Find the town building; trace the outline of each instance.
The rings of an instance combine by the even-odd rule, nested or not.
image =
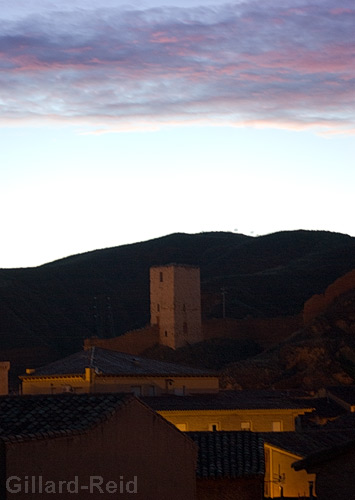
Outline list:
[[[352,499],[354,495],[355,455],[355,439],[354,430],[350,436],[347,432],[333,432],[319,431],[319,435],[326,434],[334,438],[332,443],[318,442],[316,447],[303,458],[293,463],[294,470],[316,475],[316,480],[315,491],[317,500],[337,500]]]
[[[9,396],[0,397],[0,498],[6,500],[13,498],[20,500],[44,498],[79,499],[89,499],[115,498],[145,500],[194,500],[196,484],[195,470],[197,453],[195,444],[191,440],[133,396],[125,394],[63,394],[59,395]]]
[[[56,394],[65,392],[82,393],[128,392],[140,396],[149,396],[165,394],[186,395],[197,393],[211,393],[219,391],[219,378],[216,373],[206,369],[201,369],[149,359],[95,347],[91,347],[35,370],[29,369],[26,374],[20,376],[22,384],[22,394]]]
[[[264,468],[264,458],[263,439],[256,433],[246,432],[222,431],[220,432],[190,432],[186,434],[198,445],[198,458],[196,471],[197,481],[197,500],[219,500],[223,499],[254,500],[263,500]]]
[[[221,391],[216,394],[196,394],[192,397],[177,397],[172,395],[157,397],[143,397],[144,402],[176,426],[183,431],[231,431],[278,432],[295,431],[298,420],[300,416],[313,411],[312,402],[306,401],[296,402],[286,396],[281,395],[277,392],[260,390],[249,390],[245,391]]]
[[[6,361],[1,361],[0,364],[0,395],[7,395],[9,390],[8,383],[8,374],[10,367],[10,362]]]
[[[326,397],[336,403],[347,411],[353,413],[351,412],[355,412],[355,385],[351,385],[347,386],[336,386],[324,388],[319,391],[319,395]]]

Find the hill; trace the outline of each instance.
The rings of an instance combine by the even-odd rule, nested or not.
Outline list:
[[[355,384],[355,288],[342,294],[329,303],[328,307],[306,327],[299,330],[277,345],[251,358],[231,363],[223,368],[222,380],[225,387],[262,388],[268,388],[272,387],[278,389],[302,388],[310,390],[316,390],[326,386]]]
[[[205,319],[222,317],[222,288],[226,299],[226,316],[230,318],[243,318],[247,316],[259,318],[299,314],[305,301],[315,294],[320,293],[337,278],[355,267],[355,238],[343,234],[320,231],[286,231],[258,237],[253,237],[232,233],[174,234],[148,241],[80,254],[34,268],[14,269],[0,269],[0,350],[2,359],[14,357],[23,365],[38,365],[81,348],[83,339],[94,335],[115,336],[149,323],[149,267],[154,265],[174,262],[201,266],[202,313]]]

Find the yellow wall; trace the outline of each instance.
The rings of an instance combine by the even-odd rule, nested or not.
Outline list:
[[[292,467],[292,463],[304,457],[302,457],[277,448],[265,443],[265,477],[264,494],[266,498],[280,498],[281,486],[283,487],[283,491],[284,497],[289,497],[308,496],[309,490],[309,480],[315,482],[315,474],[307,474],[305,470],[299,471],[295,471]]]
[[[86,374],[69,376],[22,376],[22,394],[46,394],[68,392],[133,392],[138,395],[146,396],[153,395],[158,395],[168,392],[172,394],[181,394],[204,393],[218,392],[219,388],[219,384],[218,377],[164,377],[124,376],[120,377],[96,375],[93,370],[87,369]]]
[[[244,429],[246,422],[250,422],[250,430],[256,432],[269,432],[273,431],[273,422],[281,422],[281,431],[295,431],[295,420],[296,416],[305,412],[303,409],[298,413],[293,410],[281,410],[275,409],[273,410],[212,410],[176,411],[158,411],[163,417],[175,425],[180,424],[184,424],[184,428],[188,431],[201,431],[214,430],[210,428],[212,424],[217,425],[216,430],[233,430],[237,431]]]

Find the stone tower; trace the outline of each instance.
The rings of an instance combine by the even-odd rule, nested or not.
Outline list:
[[[160,343],[174,349],[190,344],[202,341],[201,316],[200,275],[200,271],[198,267],[176,264],[169,264],[162,266],[155,266],[150,269],[150,299],[151,325],[157,325],[159,329],[159,338]]]

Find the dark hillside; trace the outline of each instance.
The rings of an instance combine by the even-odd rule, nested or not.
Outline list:
[[[225,291],[227,317],[242,318],[247,316],[266,317],[299,314],[306,299],[321,292],[338,277],[355,268],[355,239],[342,234],[319,231],[294,231],[256,237],[230,233],[175,234],[140,243],[90,252],[66,258],[35,268],[0,270],[0,350],[43,347],[51,356],[58,357],[81,348],[83,339],[95,335],[110,337],[143,326],[149,322],[149,267],[154,265],[174,262],[201,266],[202,313],[205,318],[222,317],[222,287]]]
[[[218,296],[222,287],[225,288],[227,311],[229,317],[239,318],[249,314],[253,316],[267,317],[299,314],[305,301],[314,293],[322,293],[326,287],[336,279],[355,267],[355,239],[347,235],[325,232],[294,231],[284,232],[253,238],[240,247],[232,248],[219,258],[214,260],[202,268],[203,291]],[[211,316],[218,314],[218,306],[209,312]]]
[[[355,383],[355,288],[336,298],[320,316],[316,318],[306,327],[296,332],[282,342],[254,357],[241,361],[237,360],[224,368],[222,377],[224,385],[229,387],[246,388],[303,388],[313,390],[317,390],[323,387],[335,385],[346,385]]]
[[[237,246],[248,240],[247,236],[229,233],[205,233],[197,235],[176,234],[141,243],[90,252],[63,259],[35,268],[0,270],[0,329],[1,349],[5,349],[37,345],[48,345],[60,355],[81,347],[83,339],[92,335],[113,336],[121,334],[128,330],[143,326],[149,321],[149,269],[151,265],[175,262],[200,265],[204,260],[208,261],[230,246]]]

